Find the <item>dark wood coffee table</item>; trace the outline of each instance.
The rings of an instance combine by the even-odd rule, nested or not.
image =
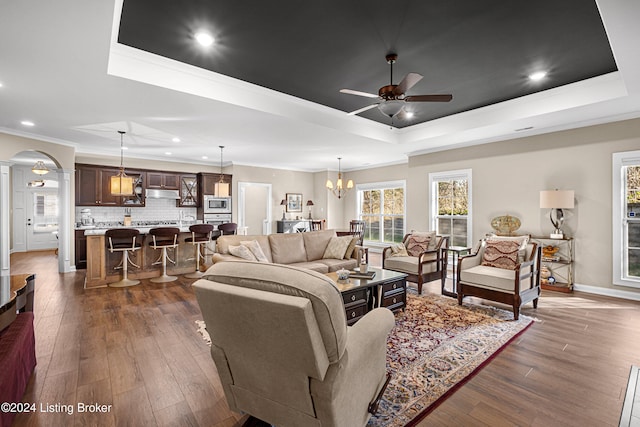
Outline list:
[[[370,267],[368,271],[375,271],[375,276],[371,279],[363,279],[350,277],[347,282],[342,282],[337,279],[337,272],[332,272],[326,274],[336,285],[342,294],[347,318],[347,322],[350,326],[355,323],[369,311],[376,307],[385,307],[393,311],[405,310],[406,302],[406,274],[398,272]]]

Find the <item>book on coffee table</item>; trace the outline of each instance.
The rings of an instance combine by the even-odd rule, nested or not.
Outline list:
[[[374,278],[376,273],[375,271],[369,271],[365,273],[362,273],[358,270],[354,270],[350,271],[349,276],[351,278],[363,279],[367,279],[369,280]]]

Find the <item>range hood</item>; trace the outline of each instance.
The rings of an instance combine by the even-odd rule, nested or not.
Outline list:
[[[157,199],[180,199],[179,190],[173,190],[151,189],[147,189],[145,194],[146,198]]]

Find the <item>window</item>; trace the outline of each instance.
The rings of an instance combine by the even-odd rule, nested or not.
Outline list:
[[[364,240],[369,242],[388,243],[397,243],[401,242],[405,232],[405,181],[395,181],[391,182],[357,185],[358,209],[358,217],[366,222]]]
[[[440,235],[449,237],[449,246],[471,246],[471,170],[461,170],[448,172],[434,173],[429,174],[431,203],[431,218],[432,229]]]
[[[635,152],[613,153],[613,199],[612,203],[613,209],[613,284],[640,288],[640,150]]]

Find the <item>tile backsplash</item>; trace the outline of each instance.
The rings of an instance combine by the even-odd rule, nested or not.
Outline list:
[[[180,218],[180,211],[182,211],[182,220],[196,219],[196,208],[191,207],[187,208],[176,206],[176,201],[169,199],[145,199],[145,207],[109,207],[93,206],[89,207],[83,206],[75,206],[75,222],[81,222],[81,210],[89,208],[96,223],[107,222],[114,222],[123,221],[125,213],[125,209],[130,209],[132,221],[178,221]]]

